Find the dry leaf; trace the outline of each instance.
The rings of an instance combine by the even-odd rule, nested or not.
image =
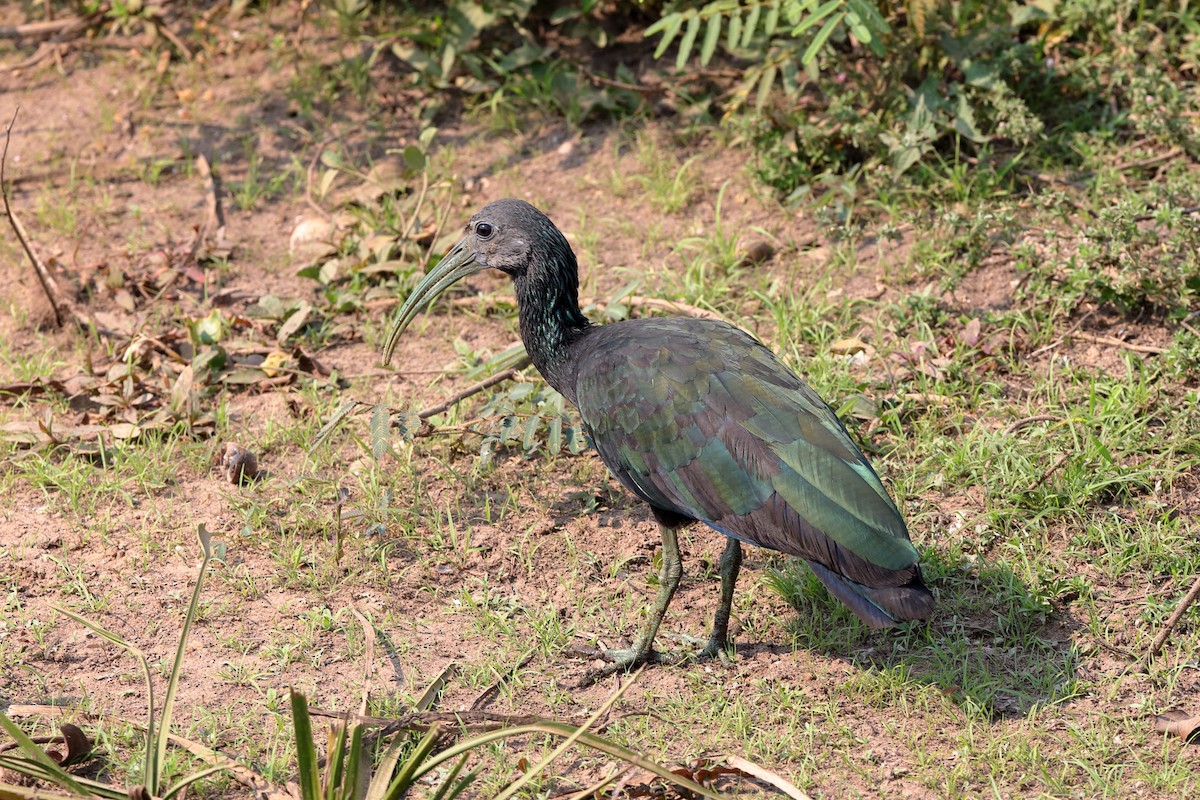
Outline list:
[[[969,346],[975,347],[979,341],[981,329],[981,322],[979,318],[972,318],[965,327],[962,334],[962,341]]]
[[[855,337],[836,340],[831,344],[830,349],[833,354],[838,355],[854,355],[858,353],[866,351],[868,345],[860,339]]]
[[[1192,715],[1181,709],[1173,709],[1156,716],[1151,726],[1154,731],[1174,736],[1183,740],[1187,743],[1191,743],[1200,737],[1200,715]]]

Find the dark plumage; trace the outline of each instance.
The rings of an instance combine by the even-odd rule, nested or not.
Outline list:
[[[682,574],[675,529],[696,519],[731,537],[721,561],[722,597],[705,656],[724,655],[732,592],[740,564],[740,541],[766,547],[805,559],[822,582],[868,624],[876,628],[930,616],[934,600],[921,581],[917,556],[899,510],[830,407],[755,338],[723,322],[690,318],[634,320],[593,327],[579,311],[577,262],[565,238],[545,215],[524,201],[508,199],[491,203],[470,219],[466,235],[411,294],[388,337],[384,361],[389,361],[399,335],[427,301],[464,276],[491,267],[511,275],[517,295],[522,338],[535,366],[551,385],[577,406],[586,430],[605,464],[623,485],[650,505],[663,530],[664,555],[660,591],[646,628],[630,650],[609,653],[618,668],[649,659],[658,626]]]

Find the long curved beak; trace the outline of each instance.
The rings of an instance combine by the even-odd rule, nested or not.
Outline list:
[[[469,275],[482,271],[486,267],[476,261],[474,253],[469,244],[468,237],[465,237],[454,246],[424,278],[409,296],[400,310],[388,334],[384,347],[383,364],[389,365],[400,336],[423,307],[456,282]]]

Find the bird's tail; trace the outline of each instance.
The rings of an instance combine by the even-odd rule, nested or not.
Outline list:
[[[892,627],[902,622],[929,618],[933,611],[933,596],[921,581],[919,575],[905,585],[877,588],[863,585],[838,574],[817,562],[807,561],[814,573],[832,594],[847,606],[870,627],[877,628]]]

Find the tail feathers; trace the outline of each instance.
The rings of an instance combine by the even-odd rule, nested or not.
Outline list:
[[[904,621],[926,619],[933,614],[933,596],[917,577],[904,586],[876,588],[863,585],[836,573],[819,563],[806,561],[814,573],[832,594],[847,606],[870,627],[877,628],[892,627]]]

